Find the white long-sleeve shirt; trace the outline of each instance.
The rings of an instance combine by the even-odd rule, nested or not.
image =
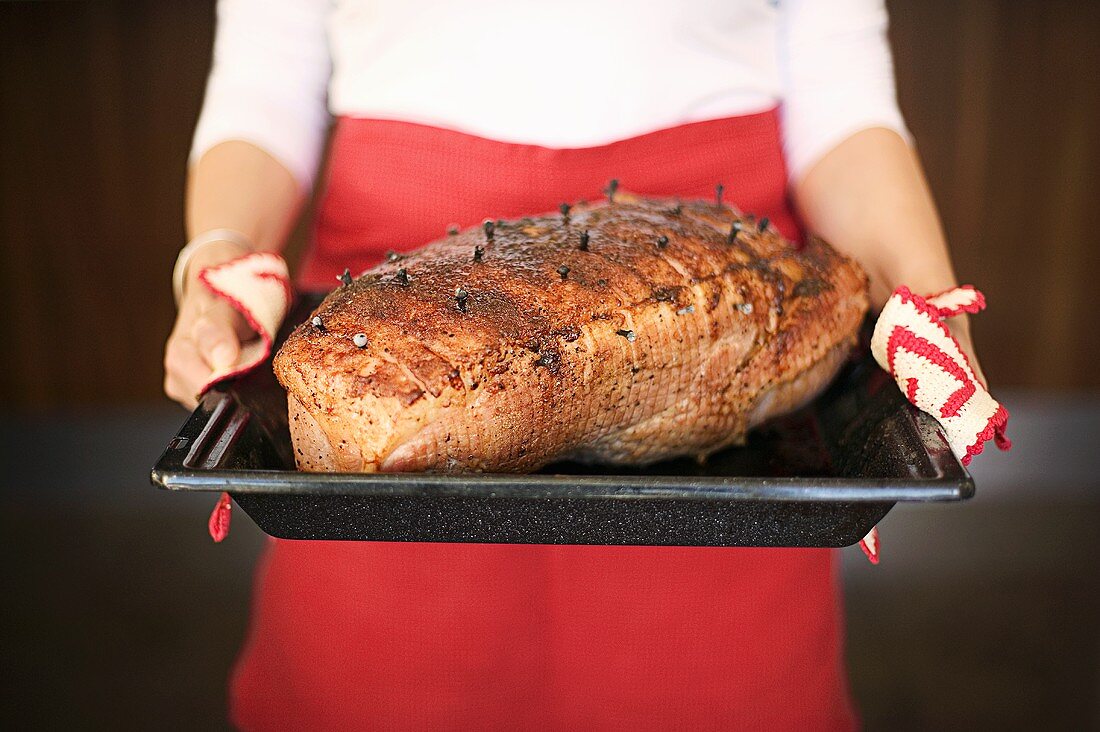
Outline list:
[[[792,180],[852,133],[871,127],[888,127],[908,136],[897,106],[884,0],[219,0],[214,60],[191,153],[192,161],[218,142],[237,138],[257,144],[283,163],[305,187],[312,183],[330,115],[404,120],[443,127],[503,141],[567,148],[598,145],[680,124],[761,111],[781,103],[785,155]]]

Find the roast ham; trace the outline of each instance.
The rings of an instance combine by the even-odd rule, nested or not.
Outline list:
[[[766,223],[716,202],[649,199],[618,192],[611,201],[564,206],[557,212],[511,221],[489,221],[386,261],[354,278],[348,276],[290,336],[274,359],[275,372],[288,393],[290,428],[299,468],[309,471],[531,471],[561,458],[612,464],[644,464],[684,454],[699,457],[743,440],[747,431],[767,418],[795,409],[816,395],[833,378],[853,345],[868,305],[866,276],[857,264],[816,238],[797,248]]]

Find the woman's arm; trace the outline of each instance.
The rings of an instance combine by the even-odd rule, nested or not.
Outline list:
[[[176,324],[165,348],[165,392],[189,408],[213,373],[236,362],[242,340],[255,336],[236,312],[207,293],[195,280],[202,268],[231,260],[253,249],[277,251],[282,248],[316,172],[328,119],[326,92],[331,67],[325,25],[329,10],[328,0],[218,0],[213,62],[191,151],[186,219],[189,238],[222,228],[240,232],[252,246],[230,241],[215,241],[198,247],[187,266]]]
[[[207,151],[189,171],[187,188],[186,219],[189,238],[216,228],[229,228],[244,234],[261,250],[279,251],[293,224],[304,197],[304,190],[289,170],[267,152],[253,144],[238,140],[231,140],[218,144]]]
[[[784,90],[783,108],[784,146],[795,202],[810,229],[859,261],[870,274],[873,305],[880,308],[895,287],[904,284],[920,295],[941,292],[957,284],[936,210],[917,157],[906,138],[905,124],[897,106],[885,0],[790,0],[779,5],[779,61]],[[973,356],[967,319],[961,316],[947,322],[982,378]]]
[[[302,188],[290,171],[259,147],[242,141],[229,141],[217,145],[207,151],[191,169],[188,183],[187,224],[189,236],[220,228],[232,229],[245,235],[257,250],[280,251],[303,200]],[[197,282],[197,274],[205,267],[228,261],[247,253],[249,249],[234,241],[214,241],[199,248],[187,265],[177,319],[165,349],[165,392],[173,399],[189,407],[194,406],[198,392],[214,371],[226,368],[236,361],[242,341],[256,336],[241,316],[223,301],[214,297]]]
[[[916,154],[896,132],[876,127],[856,133],[829,152],[793,185],[796,205],[811,230],[860,262],[870,275],[872,303],[880,308],[897,285],[906,284],[917,294],[938,292],[957,285],[942,229]]]
[[[853,134],[823,156],[792,184],[795,201],[809,229],[861,263],[870,276],[872,306],[880,308],[895,288],[904,284],[918,294],[933,294],[958,285],[937,212],[916,153],[896,131],[876,127]],[[961,315],[946,322],[970,358],[979,378],[985,381],[974,357],[967,318]]]

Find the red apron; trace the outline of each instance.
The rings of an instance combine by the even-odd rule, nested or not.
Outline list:
[[[849,730],[855,726],[842,660],[843,641],[834,552],[827,550],[320,542],[272,540],[258,575],[250,636],[231,680],[232,719],[244,729],[592,730]],[[724,182],[727,200],[745,211],[768,216],[788,238],[800,235],[789,207],[776,112],[680,126],[600,147],[567,150],[510,144],[411,123],[343,118],[333,140],[326,191],[301,279],[303,286],[330,289],[346,266],[357,272],[379,261],[387,249],[405,250],[441,237],[449,224],[474,225],[487,217],[508,218],[557,209],[559,202],[598,198],[610,177],[636,193],[711,198],[716,184]]]

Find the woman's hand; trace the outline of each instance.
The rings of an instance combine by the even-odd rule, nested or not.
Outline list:
[[[196,277],[203,268],[229,261],[248,253],[247,249],[231,242],[217,242],[201,247],[189,263],[175,325],[167,341],[164,360],[165,374],[164,388],[167,395],[189,409],[194,408],[201,388],[209,382],[215,373],[227,370],[236,363],[240,351],[241,343],[257,336],[241,315],[224,301],[210,293]]]

